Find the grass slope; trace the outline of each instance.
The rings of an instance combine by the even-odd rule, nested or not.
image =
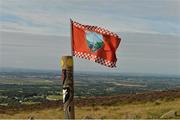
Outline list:
[[[175,99],[177,100],[169,101],[158,101],[158,105],[156,102],[138,103],[124,104],[122,105],[120,102],[119,105],[107,106],[93,106],[77,107],[75,108],[76,118],[84,118],[85,116],[89,116],[93,118],[106,118],[104,119],[113,118],[115,119],[118,118],[160,118],[160,116],[167,112],[171,110],[176,110],[179,115],[180,113],[180,106],[179,108],[180,103],[180,99]],[[57,108],[48,108],[40,110],[24,111],[19,112],[14,114],[0,114],[0,118],[3,119],[26,119],[30,116],[34,118],[41,119],[62,119],[63,117],[63,111],[61,107]],[[180,116],[178,116],[174,118],[180,118]]]
[[[107,119],[112,118],[110,119],[123,118],[127,118],[131,119],[136,118],[151,118],[156,119],[160,118],[163,114],[168,112],[169,111],[173,110],[177,112],[177,116],[173,118],[175,118],[180,119],[180,90],[176,90],[178,91],[170,91],[156,92],[148,93],[133,95],[115,96],[87,98],[77,99],[75,100],[76,106],[75,108],[76,118],[84,118],[85,116],[89,116],[93,118],[102,118]],[[0,118],[3,119],[26,119],[30,116],[36,119],[62,119],[63,117],[62,101],[60,102],[48,103],[44,104],[40,104],[33,107],[34,106],[28,106],[16,108],[0,108]]]

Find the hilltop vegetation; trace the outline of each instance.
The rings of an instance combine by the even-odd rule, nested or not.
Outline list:
[[[75,86],[75,102],[76,118],[83,118],[87,116],[94,118],[159,118],[165,113],[172,110],[176,111],[178,115],[172,118],[179,118],[180,108],[179,106],[180,102],[180,78],[175,76],[155,76],[133,75],[106,74],[94,73],[76,73],[74,78]],[[13,119],[17,118],[22,119],[30,117],[39,118],[52,118],[54,119],[63,118],[62,99],[62,82],[60,79],[60,75],[56,73],[48,73],[15,72],[0,72],[0,117],[2,118]]]
[[[92,97],[75,99],[75,108],[76,118],[83,118],[86,116],[88,116],[92,118],[102,118],[106,119],[111,118],[111,119],[122,118],[149,118],[158,119],[164,114],[172,110],[177,112],[177,114],[173,117],[169,117],[172,118],[180,118],[180,89],[178,90],[166,91],[160,92],[156,92],[140,94],[114,96],[100,97]],[[63,118],[63,114],[62,101],[58,101],[50,102],[43,103],[36,105],[24,105],[18,108],[8,107],[1,107],[0,110],[0,118],[17,119],[25,119],[29,117],[40,119],[46,118],[47,119],[61,119]]]

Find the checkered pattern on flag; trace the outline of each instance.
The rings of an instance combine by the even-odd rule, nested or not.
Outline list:
[[[109,31],[103,28],[97,27],[98,26],[83,25],[74,21],[71,21],[72,29],[72,52],[73,56],[90,60],[106,66],[111,68],[116,67],[116,62],[117,60],[116,55],[116,51],[120,43],[121,39],[117,34]]]

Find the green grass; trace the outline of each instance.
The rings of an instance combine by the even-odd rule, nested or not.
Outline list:
[[[32,102],[21,102],[21,104],[29,105],[38,104],[41,102],[34,102],[30,101]]]
[[[34,80],[29,79],[31,80],[25,80],[21,79],[23,80],[17,79],[7,79],[5,80],[0,80],[0,83],[3,84],[9,84],[24,85],[50,85],[54,84],[53,81],[49,80],[43,80],[45,79],[40,80],[42,79]]]
[[[63,99],[62,95],[48,95],[46,99],[51,100],[62,100]]]

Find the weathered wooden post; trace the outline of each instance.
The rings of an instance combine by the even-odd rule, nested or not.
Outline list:
[[[62,56],[61,60],[62,72],[63,88],[63,102],[64,118],[67,119],[75,119],[74,106],[74,89],[73,74],[73,57],[71,56]]]

